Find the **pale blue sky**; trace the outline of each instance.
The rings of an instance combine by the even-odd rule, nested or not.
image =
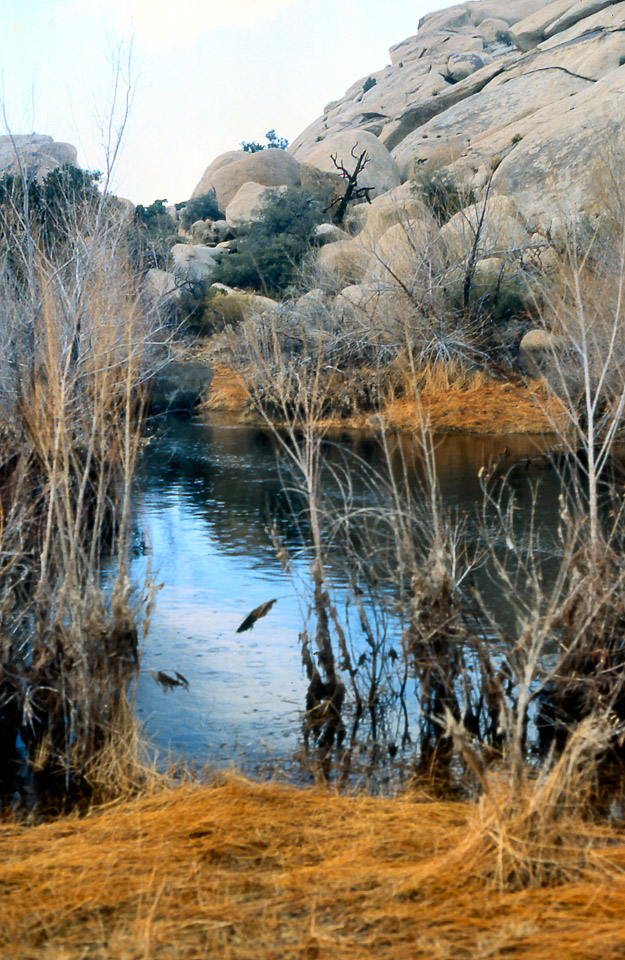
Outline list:
[[[81,165],[102,170],[104,163],[100,128],[110,113],[114,54],[133,42],[133,101],[123,149],[115,170],[114,190],[136,202],[148,203],[159,197],[172,202],[187,199],[209,162],[222,151],[237,149],[241,140],[261,140],[271,127],[291,141],[321,113],[325,103],[341,96],[354,81],[388,64],[388,47],[417,32],[419,18],[428,12],[448,5],[437,0],[85,0],[0,0],[3,15],[0,36],[0,84],[6,119],[13,133],[46,133],[77,145]]]

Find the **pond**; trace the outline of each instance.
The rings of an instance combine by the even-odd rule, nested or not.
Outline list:
[[[140,579],[150,563],[157,583],[161,584],[145,643],[136,695],[136,711],[160,758],[183,759],[195,765],[226,765],[232,762],[250,773],[276,761],[288,765],[301,746],[307,679],[302,665],[300,635],[307,613],[307,598],[297,584],[305,582],[309,561],[306,524],[299,511],[302,504],[288,495],[277,462],[277,442],[269,431],[236,424],[225,415],[213,414],[209,420],[166,419],[155,428],[139,466],[141,530],[137,532],[132,574]],[[436,465],[444,503],[473,518],[483,497],[478,473],[484,464],[524,462],[516,484],[520,510],[531,508],[533,479],[542,478],[534,521],[548,534],[556,529],[559,483],[540,457],[550,440],[519,436],[503,438],[448,436],[436,441]],[[350,473],[352,506],[376,506],[377,472],[384,460],[379,442],[370,435],[347,433],[333,437],[327,447],[328,458]],[[410,482],[419,488],[421,445],[406,437],[394,439],[394,456],[407,465]],[[252,609],[272,598],[279,598],[272,610],[249,631],[237,634],[237,628]],[[346,585],[335,545],[329,548],[330,575],[338,604]],[[293,558],[290,574],[281,565],[269,529],[275,523]],[[190,686],[166,690],[153,679],[156,671],[185,676]],[[504,598],[494,595],[493,604],[505,606]],[[399,635],[392,642],[400,648]],[[337,487],[337,511],[341,500]]]

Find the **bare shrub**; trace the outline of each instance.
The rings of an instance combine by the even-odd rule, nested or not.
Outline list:
[[[150,608],[151,587],[137,594],[128,581],[133,471],[140,441],[145,382],[157,361],[157,348],[163,341],[155,319],[143,307],[138,279],[127,264],[124,218],[114,201],[103,194],[89,214],[69,198],[64,214],[62,242],[42,244],[26,206],[16,206],[0,264],[0,300],[5,348],[0,368],[5,418],[11,431],[1,475],[2,523],[0,549],[0,721],[7,735],[0,777],[10,790],[19,769],[18,733],[44,797],[58,791],[70,797],[94,791],[87,772],[113,741],[130,743],[132,737],[119,735],[121,728],[132,724],[125,697],[139,662],[141,621]],[[104,567],[110,568],[110,587],[103,587]]]
[[[306,281],[321,294],[283,303],[269,322],[261,316],[233,332],[230,341],[235,366],[246,369],[255,401],[277,418],[288,419],[285,400],[297,405],[301,390],[312,381],[305,371],[314,366],[317,395],[324,393],[323,415],[349,416],[360,410],[376,410],[390,399],[405,392],[416,395],[424,378],[435,368],[446,368],[448,377],[456,374],[461,378],[466,367],[480,357],[479,331],[459,313],[449,309],[445,302],[444,273],[433,229],[418,220],[395,224],[393,238],[385,234],[385,244],[360,241],[371,266],[366,282],[344,288],[337,297],[321,292],[333,286],[326,275],[309,274]]]
[[[365,716],[373,737],[371,752],[397,750],[398,728],[388,720],[390,703],[406,719],[407,690],[412,683],[419,713],[419,743],[411,761],[420,772],[438,765],[449,779],[484,792],[495,811],[481,837],[500,858],[491,877],[502,887],[550,883],[581,868],[580,844],[565,845],[574,796],[586,814],[609,755],[622,756],[623,686],[623,517],[612,459],[622,426],[625,395],[622,295],[625,250],[618,244],[610,258],[597,255],[598,246],[575,244],[560,251],[561,272],[547,281],[537,266],[527,270],[528,298],[553,336],[542,396],[561,446],[544,468],[557,473],[560,482],[559,531],[548,543],[538,521],[539,484],[530,491],[533,507],[524,526],[517,517],[519,470],[483,465],[483,506],[480,516],[462,524],[446,514],[437,485],[434,446],[424,432],[419,484],[387,454],[392,440],[380,437],[387,468],[376,480],[375,507],[369,511],[354,503],[348,467],[328,466],[322,436],[326,417],[355,407],[344,400],[350,376],[358,383],[360,409],[380,409],[386,399],[403,391],[420,401],[428,383],[443,391],[488,355],[484,324],[492,319],[484,297],[472,312],[486,213],[483,205],[456,263],[437,245],[435,232],[400,217],[380,241],[360,240],[369,265],[366,278],[335,296],[332,277],[314,281],[325,293],[283,305],[272,319],[240,325],[231,344],[246,373],[253,401],[268,422],[287,427],[280,447],[295,469],[288,481],[299,488],[309,511],[313,545],[308,601],[315,625],[303,635],[304,660],[309,677],[308,732],[327,749],[340,743],[347,769]],[[343,614],[331,587],[327,557],[340,543],[343,554],[348,597]],[[503,598],[504,615],[489,602],[483,579]],[[525,251],[502,251],[525,271]],[[452,271],[461,279],[451,302],[446,284]],[[401,740],[406,749],[410,738],[406,720]],[[531,283],[540,278],[539,297]]]

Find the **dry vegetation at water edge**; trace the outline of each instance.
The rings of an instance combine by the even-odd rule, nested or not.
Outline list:
[[[241,958],[375,958],[457,960],[496,958],[590,960],[622,957],[625,951],[625,843],[620,833],[577,821],[568,842],[553,854],[569,864],[558,883],[527,889],[502,888],[496,881],[497,865],[513,835],[499,846],[493,842],[493,811],[487,804],[439,802],[420,794],[392,799],[340,796],[325,790],[252,783],[229,775],[209,786],[185,785],[98,810],[83,819],[64,819],[30,828],[5,822],[0,828],[0,909],[0,953],[5,960],[103,958]]]

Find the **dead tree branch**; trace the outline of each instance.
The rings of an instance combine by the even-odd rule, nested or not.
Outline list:
[[[358,178],[371,158],[365,149],[358,157],[354,152],[358,146],[357,142],[351,150],[351,156],[357,162],[352,172],[347,169],[342,160],[338,161],[338,154],[331,154],[331,160],[336,168],[347,182],[344,195],[332,201],[323,212],[327,212],[336,206],[335,221],[339,225],[343,222],[349,203],[358,199],[364,199],[371,204],[370,193],[375,187],[370,186],[358,186]]]

